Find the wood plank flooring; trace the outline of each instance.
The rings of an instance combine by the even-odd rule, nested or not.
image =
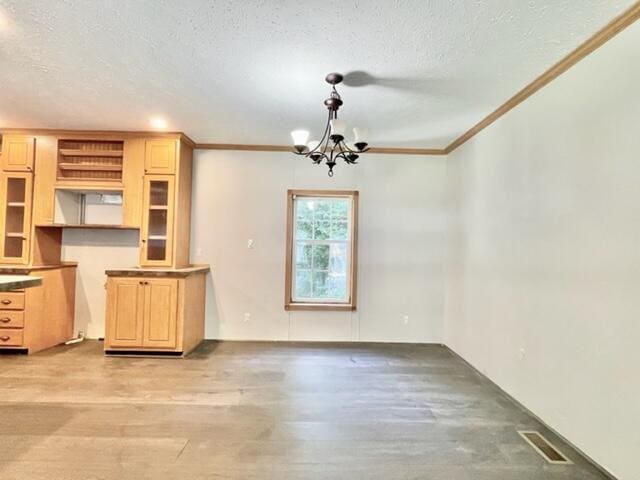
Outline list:
[[[606,478],[445,348],[433,345],[263,343],[259,342],[207,342],[186,359],[104,358],[101,342],[89,341],[75,346],[55,348],[32,356],[0,355],[0,479],[9,480],[279,479],[314,479],[545,480],[589,480]],[[571,466],[548,465],[517,434],[517,429],[540,430],[576,463]]]

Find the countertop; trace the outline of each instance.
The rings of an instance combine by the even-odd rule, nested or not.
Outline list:
[[[205,274],[210,271],[210,265],[193,265],[189,267],[175,269],[169,268],[148,268],[138,267],[115,269],[106,270],[105,272],[107,276],[120,276],[143,277],[183,278],[192,275],[201,274]]]
[[[21,275],[0,275],[0,292],[3,292],[33,287],[38,286],[42,284],[42,278],[33,276]]]
[[[34,272],[45,270],[51,270],[63,268],[76,268],[78,264],[75,262],[61,262],[63,263],[44,265],[31,266],[11,265],[4,265],[0,266],[0,275],[27,275]]]

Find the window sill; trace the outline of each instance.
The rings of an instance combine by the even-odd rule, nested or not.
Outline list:
[[[356,306],[351,304],[333,303],[286,303],[285,306],[285,310],[290,311],[352,311],[356,310]]]

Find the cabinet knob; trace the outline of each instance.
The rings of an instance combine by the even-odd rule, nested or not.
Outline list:
[[[0,335],[0,340],[3,341],[7,341],[11,338],[9,336],[5,335],[1,336]]]
[[[7,299],[3,299],[1,303],[4,305],[8,305],[12,303],[11,300]]]
[[[146,239],[142,239],[141,241],[142,243],[146,243]]]
[[[0,318],[0,322],[4,323],[8,323],[12,320],[8,317],[2,317],[4,318]]]

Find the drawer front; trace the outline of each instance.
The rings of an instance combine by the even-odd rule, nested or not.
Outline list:
[[[0,310],[0,329],[7,328],[24,328],[24,312],[20,311]]]
[[[2,292],[0,295],[0,309],[7,310],[23,310],[25,301],[24,300],[25,292]]]
[[[23,342],[23,329],[0,329],[0,347],[6,347],[10,346],[13,347],[17,347],[22,346]]]

